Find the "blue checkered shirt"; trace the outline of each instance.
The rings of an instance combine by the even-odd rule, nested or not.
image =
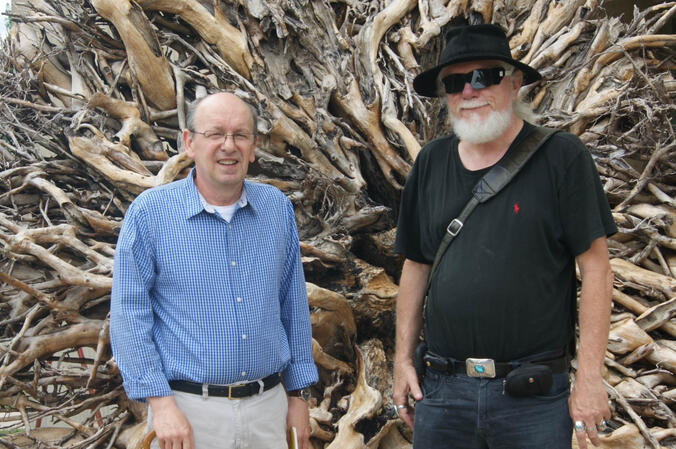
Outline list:
[[[168,380],[188,380],[201,383],[232,384],[259,379],[280,371],[285,388],[290,391],[305,387],[317,381],[317,371],[312,358],[311,326],[293,207],[287,198],[276,188],[246,181],[244,186],[247,204],[237,210],[229,224],[219,215],[205,211],[191,173],[186,179],[148,190],[137,197],[127,211],[116,247],[111,304],[110,337],[114,357],[122,374],[125,391],[131,399],[141,400],[147,397],[172,395]]]

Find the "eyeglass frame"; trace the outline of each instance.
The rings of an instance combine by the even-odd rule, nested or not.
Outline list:
[[[195,130],[189,129],[191,133],[203,135],[205,138],[214,142],[220,142],[224,143],[227,142],[227,138],[231,137],[233,141],[236,145],[241,145],[246,144],[251,142],[251,137],[257,135],[254,133],[239,132],[231,133],[225,133],[214,131],[200,132]],[[246,136],[247,141],[238,141],[236,136]],[[220,134],[221,138],[214,140],[213,137]]]

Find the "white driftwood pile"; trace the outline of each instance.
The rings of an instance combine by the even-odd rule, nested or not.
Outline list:
[[[261,141],[252,177],[282,189],[294,203],[312,312],[315,360],[320,369],[320,383],[314,387],[311,411],[313,448],[369,448],[394,449],[410,447],[410,433],[395,416],[391,401],[391,366],[393,351],[393,310],[401,261],[392,252],[400,191],[421,144],[444,131],[442,103],[417,97],[410,84],[414,75],[437,60],[446,27],[455,20],[498,23],[508,30],[514,55],[542,71],[545,80],[522,91],[544,123],[578,133],[592,151],[621,232],[609,242],[616,278],[612,327],[606,361],[608,388],[612,397],[614,432],[602,439],[608,448],[675,447],[676,327],[676,199],[673,119],[676,84],[672,75],[676,36],[660,33],[676,12],[675,1],[635,12],[626,22],[606,17],[598,0],[393,0],[389,1],[321,0],[14,0],[10,17],[14,25],[0,58],[0,391],[4,431],[19,431],[13,436],[0,434],[0,447],[37,447],[40,441],[50,441],[46,447],[136,447],[143,433],[144,410],[126,399],[108,345],[107,320],[114,248],[121,220],[131,200],[143,190],[184,176],[191,162],[180,149],[179,132],[185,125],[186,102],[209,92],[232,88],[258,106]]]

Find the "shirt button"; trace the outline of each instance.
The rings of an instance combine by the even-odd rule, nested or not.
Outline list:
[[[246,376],[246,372],[244,370],[241,374],[242,377]]]
[[[231,261],[231,266],[235,266],[236,264],[236,262],[235,261]]]
[[[238,302],[242,302],[242,298],[241,297],[237,297],[236,300]]]
[[[242,337],[242,339],[246,339],[246,334],[243,334]]]
[[[232,225],[229,224],[228,226],[228,230],[231,230],[232,229]]]

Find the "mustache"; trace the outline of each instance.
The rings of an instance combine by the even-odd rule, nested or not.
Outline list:
[[[459,105],[459,109],[464,109],[480,107],[482,106],[489,105],[489,102],[485,101],[486,100],[475,99],[471,99],[469,100],[465,100],[461,101]]]

